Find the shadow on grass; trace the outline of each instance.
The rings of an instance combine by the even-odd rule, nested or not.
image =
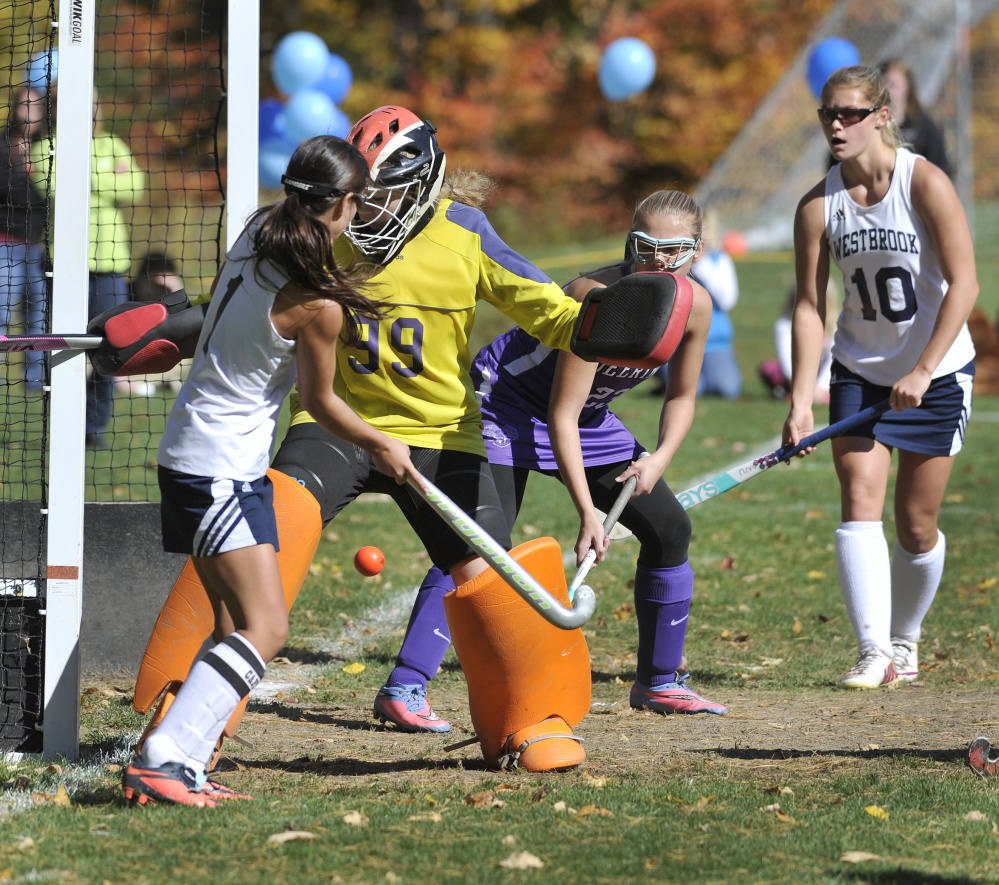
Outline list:
[[[293,706],[286,703],[262,702],[251,702],[246,709],[256,713],[270,714],[282,719],[295,722],[303,722],[321,725],[330,725],[357,731],[385,731],[385,727],[375,726],[371,720],[363,720],[339,718],[332,714],[318,712],[314,709]]]
[[[967,748],[922,750],[909,748],[884,748],[863,750],[835,749],[812,749],[804,750],[767,748],[763,749],[736,747],[737,748],[690,749],[686,751],[693,754],[709,754],[733,759],[750,760],[764,760],[818,757],[837,757],[863,759],[872,759],[902,757],[916,758],[942,762],[965,761],[967,754]]]
[[[449,760],[429,759],[396,759],[384,761],[375,761],[339,756],[333,759],[302,757],[291,760],[272,759],[254,760],[241,760],[240,764],[243,768],[251,770],[279,771],[287,773],[306,773],[334,777],[363,777],[384,773],[399,774],[404,772],[461,771],[494,771],[481,759],[472,760],[462,757]],[[225,771],[224,767],[220,765],[217,771]]]
[[[856,881],[866,883],[866,885],[978,885],[987,880],[970,878],[962,875],[951,876],[928,873],[910,868],[898,867],[894,869],[877,872],[872,872],[866,869],[839,873],[837,878],[843,881]]]

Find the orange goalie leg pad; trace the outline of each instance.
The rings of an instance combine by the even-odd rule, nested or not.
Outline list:
[[[214,628],[214,612],[190,558],[166,600],[149,639],[137,679],[133,703],[137,712],[146,713],[163,694],[162,700],[139,743],[158,725],[186,677],[197,654]],[[322,532],[320,508],[315,498],[296,481],[279,471],[269,470],[268,475],[274,487],[274,503],[280,549],[277,556],[287,607],[290,612],[314,558]],[[233,714],[226,726],[224,737],[234,737],[246,706],[245,699]]]
[[[471,718],[486,762],[498,768],[519,767],[534,771],[571,768],[585,760],[585,752],[572,730],[589,711],[591,700],[591,675],[588,649],[581,629],[563,630],[547,622],[491,568],[444,597],[444,606],[455,650],[467,680]],[[540,538],[516,547],[510,554],[563,604],[569,605],[562,555],[558,543],[552,538]]]

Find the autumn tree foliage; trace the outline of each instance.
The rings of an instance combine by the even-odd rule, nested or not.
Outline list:
[[[435,122],[450,163],[489,173],[500,182],[499,200],[518,220],[510,238],[586,236],[625,224],[637,199],[658,186],[691,187],[704,176],[795,56],[833,2],[826,0],[451,0],[300,0],[293,9],[270,3],[263,11],[263,51],[290,30],[313,30],[350,63],[356,83],[344,107],[352,119],[383,103],[402,103]],[[636,36],[648,43],[657,57],[657,76],[648,92],[619,104],[607,101],[598,89],[597,74],[603,48],[620,36]]]

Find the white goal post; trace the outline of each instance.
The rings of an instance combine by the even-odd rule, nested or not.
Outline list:
[[[78,353],[69,352],[52,356],[50,408],[49,487],[47,522],[47,563],[44,612],[44,692],[42,753],[46,758],[79,756],[81,674],[80,642],[83,607],[83,569],[85,474],[84,451],[86,359]],[[51,328],[84,331],[87,325],[90,220],[90,151],[85,149],[92,139],[96,0],[61,0],[58,11],[59,103],[55,126],[56,164]],[[228,0],[226,23],[225,100],[229,130],[240,134],[229,141],[225,226],[227,247],[235,241],[245,220],[258,204],[257,132],[259,99],[259,0]],[[116,626],[108,623],[108,640],[113,642]]]

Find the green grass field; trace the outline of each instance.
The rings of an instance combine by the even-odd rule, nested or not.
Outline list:
[[[380,629],[369,613],[417,585],[428,564],[418,542],[392,506],[363,498],[329,526],[294,615],[285,659],[311,666],[308,684],[249,712],[246,725],[265,743],[254,751],[231,745],[227,783],[255,794],[255,801],[203,812],[173,808],[129,809],[116,786],[124,747],[141,727],[127,684],[88,683],[83,697],[82,763],[1,763],[0,882],[133,883],[635,882],[718,883],[999,883],[999,785],[977,779],[962,765],[961,753],[974,732],[948,744],[939,740],[941,709],[961,710],[999,741],[999,714],[993,701],[999,672],[995,641],[999,620],[994,426],[999,419],[999,399],[979,398],[940,519],[948,540],[948,566],[921,643],[921,684],[898,690],[916,698],[920,716],[892,723],[906,739],[884,738],[883,700],[877,695],[850,697],[848,708],[834,683],[854,660],[853,636],[839,592],[831,540],[839,520],[838,491],[827,445],[808,459],[774,470],[691,512],[694,528],[691,557],[697,578],[686,655],[698,688],[719,695],[745,722],[768,726],[778,704],[794,717],[796,697],[807,701],[831,749],[819,752],[795,729],[782,735],[782,752],[747,737],[725,747],[695,738],[700,722],[622,712],[587,716],[596,738],[584,769],[560,775],[488,772],[474,761],[456,762],[442,747],[467,736],[466,726],[443,738],[394,736],[373,728],[369,704],[399,648],[400,628]],[[738,264],[743,295],[733,315],[746,391],[740,402],[701,400],[692,431],[666,477],[676,490],[743,460],[776,439],[787,410],[756,379],[755,366],[772,352],[772,327],[791,277],[790,256],[751,256]],[[592,576],[598,609],[586,630],[595,677],[594,698],[614,706],[634,678],[635,625],[630,609],[636,542],[622,539]],[[577,526],[569,499],[556,481],[533,478],[514,540],[549,534],[571,549]],[[647,445],[653,444],[660,402],[639,387],[615,409]],[[464,725],[461,673],[451,652],[430,692],[439,710]],[[993,319],[999,307],[999,248],[979,246],[982,305]],[[367,543],[382,547],[389,563],[380,577],[365,580],[351,568],[353,552]],[[274,718],[297,722],[313,743],[282,749],[277,734],[267,735]],[[861,747],[836,737],[836,718],[820,716],[835,706],[868,736]],[[365,623],[347,659],[328,650],[348,627]],[[982,212],[978,242],[996,243],[994,217]],[[534,856],[543,867],[518,869],[502,865],[521,851]],[[584,266],[555,262],[548,272],[563,280]],[[478,333],[487,340],[501,321],[484,313]],[[286,830],[307,834],[285,842],[268,841]],[[324,752],[323,740],[339,735],[336,753]],[[586,247],[596,254],[614,241]]]

